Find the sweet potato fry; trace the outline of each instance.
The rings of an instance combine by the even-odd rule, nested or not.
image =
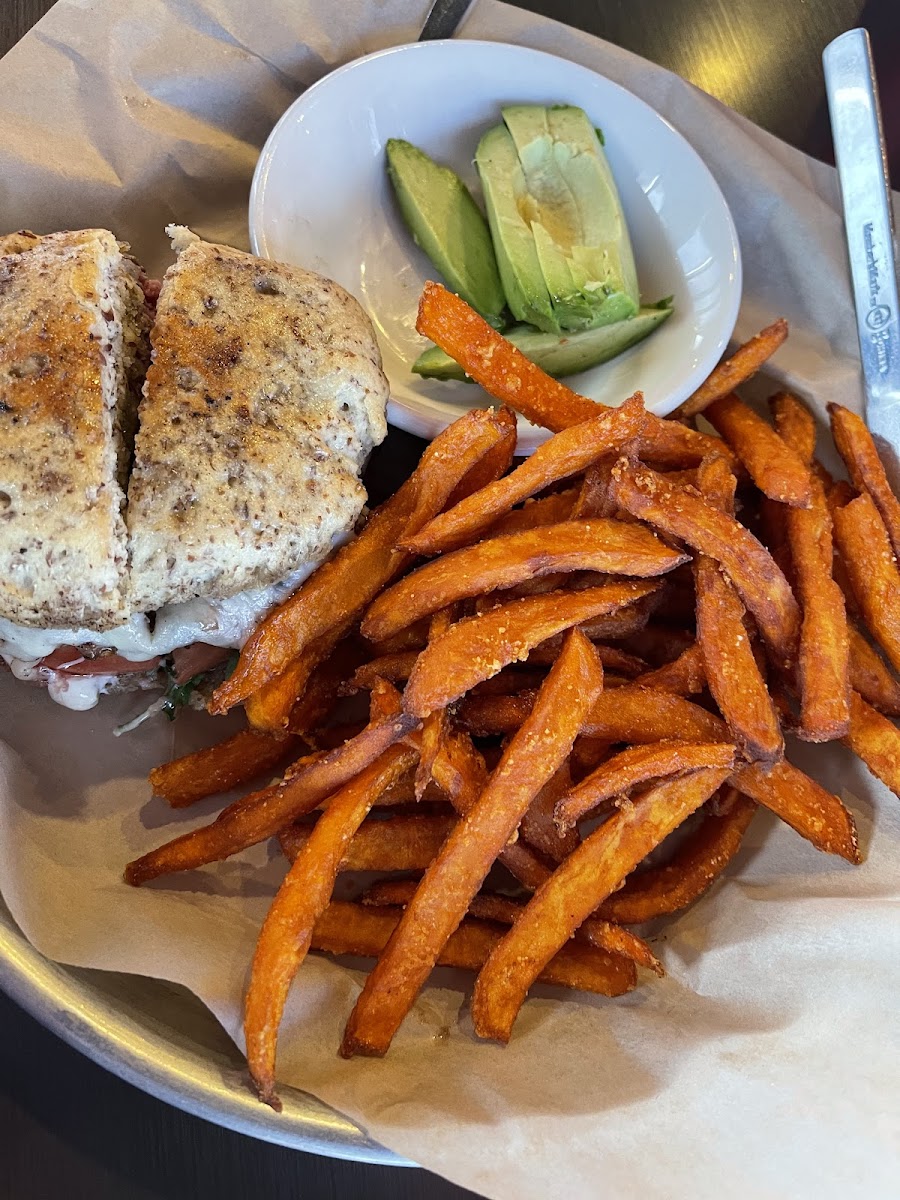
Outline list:
[[[821,851],[838,855],[855,865],[860,862],[857,834],[853,817],[839,799],[784,759],[770,768],[765,764],[749,764],[736,770],[730,781],[737,790],[769,809]]]
[[[602,695],[586,717],[584,735],[609,742],[652,743],[667,739],[676,739],[696,742],[729,741],[727,728],[719,718],[681,697],[655,689],[641,687],[639,680]],[[462,726],[477,736],[492,736],[509,733],[520,727],[534,705],[534,693],[523,693],[517,696],[469,696],[459,705],[458,718]]]
[[[769,402],[778,435],[789,445],[798,456],[805,467],[811,468],[815,454],[816,436],[815,419],[807,407],[796,396],[786,392],[780,392],[770,397]]]
[[[882,782],[896,795],[900,798],[900,732],[894,724],[865,701],[854,690],[851,694],[850,709],[851,713],[850,728],[843,741],[865,764],[871,773]]]
[[[579,488],[569,488],[534,500],[529,500],[521,507],[507,513],[492,523],[485,533],[485,537],[494,537],[509,533],[516,533],[546,525],[556,524],[572,519],[575,505],[579,498]]]
[[[337,748],[360,734],[366,728],[366,722],[358,720],[347,722],[340,722],[315,731],[315,743],[317,750],[325,752]]]
[[[420,759],[414,784],[416,800],[421,801],[432,781],[435,758],[440,752],[450,730],[450,715],[446,708],[439,707],[429,713],[422,722]]]
[[[873,500],[868,493],[863,493],[843,506],[835,506],[832,511],[835,538],[855,595],[864,616],[867,627],[884,651],[895,670],[900,670],[900,572],[885,525]]]
[[[333,901],[320,917],[314,929],[311,948],[331,954],[376,957],[384,951],[401,918],[401,913],[389,908],[374,908],[352,903]],[[540,977],[541,982],[601,995],[621,995],[636,986],[635,965],[619,954],[610,954],[587,945],[574,942],[562,948]],[[437,965],[478,971],[502,935],[494,924],[466,918],[446,942],[438,959]]]
[[[312,670],[299,697],[290,708],[287,723],[287,732],[306,737],[311,743],[315,741],[314,732],[330,717],[342,693],[343,680],[370,654],[368,643],[352,634],[338,643],[330,654],[325,655],[323,643],[316,643],[300,656],[299,662],[322,655],[321,660]],[[258,711],[254,709],[255,703],[269,691],[270,684],[247,699],[245,706],[251,725],[259,719]],[[270,710],[270,719],[276,727],[285,709],[274,705]],[[294,662],[285,674],[294,667]]]
[[[536,794],[566,760],[586,712],[602,689],[602,668],[588,640],[574,630],[540,692],[532,714],[507,747],[484,792],[452,832],[426,874],[388,946],[368,978],[347,1025],[341,1049],[343,1056],[384,1054],[453,930],[457,927],[495,860],[516,830],[523,815]]]
[[[645,630],[655,608],[656,592],[642,601],[638,601],[614,613],[586,622],[582,632],[592,640],[617,640],[637,636]]]
[[[417,800],[421,800],[432,779],[435,760],[442,751],[449,733],[449,714],[444,706],[434,705],[424,717],[422,725],[420,757],[415,780],[415,794]],[[453,624],[456,606],[436,612],[431,620],[429,640],[425,653],[450,630]]]
[[[434,779],[460,815],[466,815],[483,792],[487,782],[488,775],[483,756],[473,745],[471,739],[464,733],[456,731],[450,733],[434,763]],[[533,891],[548,875],[550,871],[534,850],[521,839],[507,844],[500,853],[499,860],[522,885]]]
[[[369,695],[369,725],[375,724],[381,720],[388,719],[398,714],[402,709],[402,700],[400,694],[391,682],[383,679],[378,679],[374,683]],[[420,743],[422,734],[418,734],[418,742]]]
[[[472,1014],[476,1034],[506,1042],[525,996],[547,962],[569,940],[580,925],[651,850],[707,800],[726,778],[727,769],[700,770],[682,778],[663,782],[619,810],[589,836],[534,895],[513,926],[489,956],[476,981],[472,1003]]]
[[[772,762],[783,757],[784,745],[778,716],[755,658],[745,625],[745,609],[731,582],[722,572],[718,563],[705,554],[699,554],[694,564],[697,634],[710,691],[743,755],[748,759]],[[700,492],[709,505],[729,515],[734,492],[734,477],[722,459],[704,460],[699,470]]]
[[[729,446],[717,437],[698,431],[683,424],[677,420],[661,419],[647,413],[644,432],[635,442],[634,451],[639,458],[659,468],[680,470],[697,466],[706,457],[713,455],[725,457],[737,478],[746,477],[745,468]]]
[[[481,795],[487,783],[488,773],[483,755],[475,747],[470,737],[464,732],[453,730],[444,741],[433,767],[435,781],[457,811],[462,814],[467,813]]]
[[[584,723],[583,735],[614,742],[649,743],[667,739],[679,739],[702,742],[730,740],[727,729],[720,719],[699,706],[679,696],[653,688],[642,687],[640,679],[602,695],[593,706]]]
[[[510,588],[502,589],[473,598],[472,609],[477,614],[487,612],[506,603],[532,596],[543,595],[564,588],[571,582],[569,572],[553,572],[546,575],[536,576]],[[579,573],[579,578],[583,577],[583,573]],[[602,577],[604,583],[608,580]]]
[[[151,770],[149,778],[154,793],[162,797],[174,808],[186,807],[201,799],[227,791],[244,784],[273,769],[289,757],[296,757],[299,741],[293,737],[275,737],[248,729],[239,732],[215,745],[178,758]]]
[[[529,361],[459,298],[437,284],[427,282],[420,303],[416,329],[437,343],[492,395],[506,403],[534,423],[557,432],[594,417],[602,406],[573,392]],[[662,420],[648,414],[647,430],[638,443],[638,453],[661,465],[692,466],[720,445],[718,440],[673,421]],[[729,447],[721,450],[733,459]]]
[[[647,530],[618,521],[574,521],[492,539],[446,554],[418,569],[381,594],[370,607],[361,626],[364,635],[376,641],[390,636],[404,625],[461,599],[508,587],[550,572],[588,570],[645,577],[661,575],[685,560],[685,556],[669,548]]]
[[[607,616],[596,618],[584,624],[581,631],[593,641],[612,640],[637,636],[645,629],[651,616],[657,593],[653,593],[644,600],[635,602]],[[562,644],[564,634],[548,640],[536,648],[528,658],[529,665],[547,665],[555,661]]]
[[[651,970],[661,978],[666,973],[644,940],[608,920],[589,917],[575,933],[574,940],[592,945],[609,953],[621,955],[637,965]],[[498,893],[480,892],[473,898],[467,916],[508,926],[514,924],[524,907],[522,902]],[[416,892],[417,880],[389,880],[375,883],[361,896],[361,903],[368,907],[405,906]]]
[[[395,652],[377,657],[358,667],[342,690],[348,694],[361,690],[369,690],[377,678],[386,679],[393,683],[405,682],[412,672],[420,652],[416,650]]]
[[[865,618],[852,586],[846,565],[840,553],[835,546],[832,567],[833,578],[840,588],[844,599],[845,607],[848,616],[853,618],[859,624],[865,626]],[[829,511],[833,518],[834,507],[829,500]]]
[[[441,502],[441,508],[453,507],[472,493],[480,490],[505,475],[512,465],[517,444],[517,417],[511,409],[503,407],[495,410],[495,420],[504,431],[497,442],[488,449],[484,455],[477,459],[457,484],[445,502]],[[423,520],[430,520],[434,512],[433,502],[426,502],[418,512],[414,512],[409,523],[410,534],[419,529]]]
[[[629,679],[634,679],[651,671],[648,664],[640,658],[623,650],[617,646],[612,646],[595,643],[595,649],[604,667],[604,671],[610,671]],[[532,686],[526,683],[525,687]]]
[[[617,516],[617,509],[610,496],[610,481],[612,467],[615,459],[608,455],[588,469],[584,476],[579,494],[571,514],[573,519],[610,518]]]
[[[834,440],[855,488],[860,492],[868,492],[877,507],[888,533],[895,554],[900,560],[900,503],[889,483],[875,441],[863,420],[850,410],[838,404],[833,403],[828,406]]]
[[[403,813],[383,819],[367,820],[361,825],[348,846],[340,865],[340,871],[424,871],[436,854],[455,822],[453,815],[432,814],[424,815]],[[307,823],[294,823],[281,830],[278,836],[282,851],[291,863],[295,860],[299,852],[309,839],[315,826]]]
[[[516,601],[458,622],[428,645],[419,657],[404,692],[404,706],[408,712],[422,718],[454,701],[511,663],[524,660],[534,646],[570,627],[625,606],[654,589],[654,582],[610,583],[580,592],[557,592]]]
[[[519,831],[520,838],[539,851],[551,863],[559,863],[578,846],[579,838],[574,829],[562,830],[554,822],[554,812],[558,802],[573,785],[569,766],[566,762],[539,792],[523,816]]]
[[[416,501],[399,541],[413,535],[448,505],[459,503],[471,490],[477,491],[490,484],[510,466],[515,449],[517,429],[516,415],[507,407],[469,411],[465,416],[471,418],[473,412],[485,411],[487,415],[481,418],[485,428],[477,435],[461,430],[462,443],[458,448],[448,433],[465,418],[458,418],[424,452],[418,468],[412,477],[419,475]],[[436,451],[433,446],[441,438],[445,443]]]
[[[785,664],[792,662],[796,654],[800,621],[799,608],[787,581],[767,550],[746,528],[731,517],[684,490],[670,487],[660,474],[622,458],[613,470],[613,491],[618,504],[663,532],[682,539],[699,552],[719,562],[735,586],[746,606],[755,617],[761,633],[777,657]]]
[[[570,763],[575,777],[582,779],[610,756],[611,748],[611,743],[603,739],[580,736],[576,739],[570,759]]]
[[[704,814],[702,824],[679,847],[668,862],[628,876],[623,886],[607,898],[597,911],[598,915],[623,924],[639,924],[680,910],[693,903],[709,889],[735,856],[757,808],[755,802],[730,788],[731,798],[729,806],[719,813],[714,808]]]
[[[832,521],[822,484],[815,473],[810,473],[810,507],[806,509],[787,509],[783,511],[794,584],[802,613],[798,663],[801,709],[798,735],[805,740],[823,742],[843,737],[849,726],[849,637],[843,593],[833,577],[834,554],[832,536]],[[795,435],[801,439],[797,448],[805,454],[809,448],[809,430],[802,430]],[[799,402],[795,401],[793,411],[796,424]]]
[[[725,742],[701,743],[669,740],[647,745],[631,746],[601,764],[598,768],[560,798],[554,810],[554,818],[559,829],[568,830],[602,803],[627,794],[633,788],[662,778],[681,775],[695,770],[733,767],[736,748]]]
[[[790,579],[793,567],[791,560],[787,532],[785,506],[764,496],[760,496],[756,525],[762,540],[786,578]]]
[[[849,626],[850,684],[867,703],[888,716],[900,716],[900,684],[876,651],[856,628]]]
[[[642,401],[632,397],[619,408],[602,410],[588,420],[560,432],[541,445],[510,474],[489,485],[433,519],[414,536],[403,541],[402,548],[420,555],[432,555],[457,548],[477,539],[492,523],[520,503],[562,480],[582,472],[603,456],[615,451],[641,431],[645,415]]]
[[[696,488],[697,484],[697,468],[685,468],[676,470],[666,470],[662,472],[669,483],[674,486]]]
[[[682,417],[693,416],[705,410],[713,401],[728,394],[757,373],[764,364],[785,340],[788,334],[788,323],[780,318],[742,346],[729,358],[720,363],[702,385],[677,410],[677,415]]]
[[[430,626],[430,618],[423,618],[400,631],[390,638],[370,643],[370,651],[373,655],[378,656],[397,653],[408,650],[414,650],[418,651],[424,648],[427,643]]]
[[[799,456],[766,421],[732,393],[710,403],[704,411],[704,415],[744,463],[754,483],[765,495],[778,502],[803,508],[808,507],[811,500],[809,471]]]
[[[665,977],[665,970],[646,942],[618,924],[596,916],[592,916],[587,918],[576,932],[573,944],[583,941],[599,949],[603,949],[610,953],[625,957],[637,966],[650,970],[659,977]]]
[[[266,916],[256,946],[244,1007],[244,1026],[248,1066],[260,1098],[277,1110],[281,1110],[275,1089],[275,1064],[277,1035],[289,988],[311,945],[314,925],[329,904],[338,872],[350,842],[378,795],[415,762],[415,752],[404,746],[393,746],[334,795],[285,877]]]
[[[429,338],[461,365],[466,373],[494,397],[509,405],[535,424],[557,431],[595,416],[602,406],[573,392],[532,363],[476,313],[466,302],[437,283],[427,282],[420,298],[416,328],[418,332]]]
[[[290,716],[306,689],[316,670],[328,656],[343,634],[343,629],[338,628],[309,646],[280,673],[245,698],[244,705],[249,724],[258,731],[276,734],[285,732],[290,722]]]
[[[834,480],[827,478],[822,480],[826,493],[826,499],[833,517],[835,509],[844,507],[852,501],[858,494],[847,480]]]
[[[702,691],[707,683],[706,669],[700,644],[696,642],[684,649],[676,659],[653,670],[649,670],[641,674],[639,678],[640,687],[652,688],[682,696],[688,696]],[[605,666],[614,669],[612,660],[608,662],[598,647]]]
[[[213,823],[182,835],[129,863],[125,872],[126,882],[137,886],[161,875],[187,870],[229,857],[239,851],[275,835],[287,823],[311,811],[324,799],[339,789],[415,728],[415,719],[402,714],[368,726],[356,737],[315,760],[294,774],[287,773],[281,782],[236,802],[224,810]]]
[[[548,861],[521,838],[505,846],[497,859],[521,885],[530,891],[536,890],[551,873]]]
[[[841,856],[854,863],[859,861],[854,819],[840,800],[785,760],[775,764],[751,764],[737,768],[731,783],[740,791],[764,805],[820,850]],[[641,689],[636,682],[602,694],[583,725],[584,736],[608,742],[653,743],[670,738],[694,742],[729,741],[729,733],[724,721],[685,699],[652,689]],[[535,703],[532,694],[516,696],[466,698],[459,707],[458,717],[463,727],[480,736],[502,735],[520,727]]]
[[[448,427],[427,447],[415,472],[399,491],[373,514],[360,534],[337,551],[282,605],[265,618],[243,648],[236,670],[215,693],[209,711],[220,715],[286,670],[312,643],[350,625],[381,589],[407,566],[411,558],[395,549],[402,536],[412,535],[411,518],[415,512],[421,524],[439,511],[471,467],[508,434],[507,419],[490,410],[472,410]]]

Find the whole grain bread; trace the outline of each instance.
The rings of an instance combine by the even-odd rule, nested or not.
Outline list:
[[[224,597],[281,579],[299,565],[325,557],[335,536],[352,528],[366,497],[357,473],[371,449],[385,437],[387,386],[371,324],[356,300],[332,281],[300,268],[269,262],[230,248],[204,242],[181,227],[169,227],[179,256],[164,278],[152,335],[153,357],[140,407],[134,469],[129,487],[127,517],[131,563],[131,596],[135,612],[200,596]]]
[[[93,229],[39,236],[26,231],[0,239],[0,580],[0,615],[20,624],[108,629],[127,621],[131,608],[127,585],[127,550],[122,488],[129,451],[123,431],[129,426],[130,384],[140,369],[139,359],[148,323],[136,265],[109,231]]]

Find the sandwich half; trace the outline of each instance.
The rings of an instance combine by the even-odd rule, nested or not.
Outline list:
[[[202,241],[183,227],[169,227],[178,258],[156,290],[114,235],[102,230],[0,239],[0,653],[17,676],[47,684],[54,699],[73,708],[89,708],[106,690],[183,683],[221,665],[267,611],[286,598],[353,528],[366,498],[358,475],[371,449],[384,438],[387,387],[372,326],[356,301],[337,285],[315,274]]]

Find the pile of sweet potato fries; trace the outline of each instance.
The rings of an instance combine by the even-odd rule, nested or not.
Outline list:
[[[742,347],[667,421],[646,412],[639,394],[610,409],[579,396],[532,365],[457,297],[430,283],[422,296],[418,325],[502,405],[465,413],[427,448],[414,475],[284,604],[261,623],[210,707],[217,714],[243,703],[251,728],[214,747],[160,767],[150,776],[155,791],[177,807],[249,782],[288,761],[281,779],[232,803],[211,824],[176,838],[128,865],[132,885],[220,860],[276,835],[291,865],[260,933],[245,1005],[246,1054],[259,1095],[275,1107],[275,1041],[289,988],[309,949],[377,958],[347,1023],[341,1054],[382,1055],[437,963],[476,971],[472,1010],[477,1035],[505,1041],[531,985],[537,980],[614,997],[635,987],[638,967],[662,971],[648,944],[626,927],[675,912],[700,897],[734,857],[759,804],[824,852],[859,862],[854,820],[840,800],[784,758],[785,737],[844,742],[893,792],[900,793],[900,685],[881,655],[900,671],[900,509],[863,421],[844,408],[832,407],[832,431],[852,482],[834,482],[815,459],[815,419],[797,397],[773,396],[771,425],[732,391],[760,368],[788,333],[782,320]],[[511,408],[555,432],[531,457],[516,465],[516,420]],[[387,873],[353,903],[332,900],[336,877],[345,870]],[[694,813],[671,853],[643,861]],[[698,431],[693,418],[701,411],[721,437]]]

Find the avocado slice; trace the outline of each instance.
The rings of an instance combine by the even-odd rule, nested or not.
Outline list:
[[[550,298],[553,321],[522,317],[508,293],[513,314],[546,330],[578,331],[623,320],[639,311],[639,293],[631,243],[615,183],[595,128],[580,108],[564,105],[555,106],[511,105],[501,111],[514,148],[518,175],[505,163],[513,178],[512,196],[520,221],[530,231],[533,254],[524,254],[531,291],[539,290],[532,278],[535,259]],[[508,229],[491,227],[505,285],[500,244]],[[522,238],[503,249],[514,261],[523,258]],[[487,179],[482,170],[482,183],[495,194],[503,187],[500,179]]]
[[[505,125],[498,125],[483,134],[476,151],[475,160],[483,188],[489,225],[506,300],[515,318],[551,333],[559,334],[561,330],[542,271],[533,235],[522,210],[527,200],[527,188],[513,140]]]
[[[501,328],[506,301],[487,223],[464,183],[450,168],[437,164],[419,148],[402,139],[389,139],[386,145],[387,170],[403,217],[416,243],[424,250],[451,290],[457,293],[495,327]]]
[[[674,312],[670,297],[651,307],[644,307],[634,316],[625,320],[560,337],[523,325],[515,326],[504,334],[524,355],[550,375],[558,378],[578,373],[610,360],[645,338],[663,323]],[[422,352],[411,369],[421,377],[447,380],[468,380],[461,367],[438,347],[434,346]]]

